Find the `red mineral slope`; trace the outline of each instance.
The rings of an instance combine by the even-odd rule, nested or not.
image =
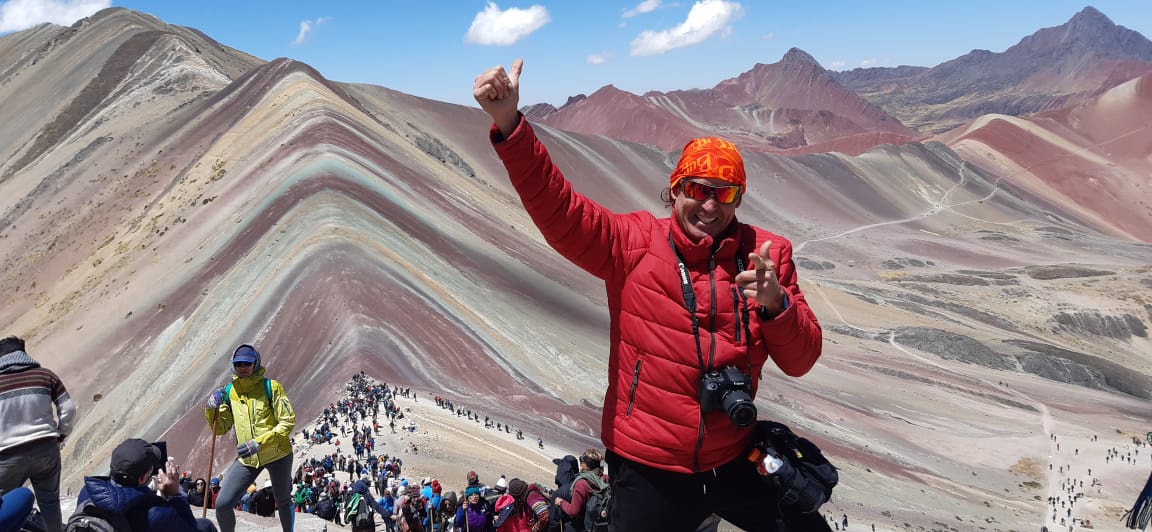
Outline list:
[[[1084,222],[1102,231],[1145,241],[1152,241],[1152,149],[1149,117],[1152,113],[1152,75],[1145,75],[1115,87],[1099,96],[1074,107],[1023,118],[992,116],[982,118],[939,138],[967,158],[1004,171],[1006,180],[1079,215]]]

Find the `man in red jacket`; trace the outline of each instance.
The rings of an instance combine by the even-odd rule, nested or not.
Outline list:
[[[670,177],[668,193],[673,215],[661,219],[647,212],[614,214],[572,188],[518,110],[521,61],[517,60],[509,71],[497,66],[476,77],[473,97],[494,121],[489,137],[529,215],[550,245],[563,256],[605,282],[611,323],[608,385],[601,427],[613,497],[610,519],[614,530],[690,531],[713,512],[745,530],[804,530],[780,520],[776,493],[744,456],[752,443],[756,414],[753,402],[762,368],[769,358],[788,376],[804,375],[821,355],[821,329],[798,286],[791,244],[786,238],[736,220],[747,180],[741,155],[732,143],[715,137],[690,140]]]

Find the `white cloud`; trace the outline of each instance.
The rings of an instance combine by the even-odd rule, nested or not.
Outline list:
[[[644,0],[634,8],[624,11],[622,15],[623,18],[630,18],[637,15],[647,13],[653,11],[661,6],[661,0]]]
[[[776,40],[775,39],[776,35],[772,32],[771,32],[761,35],[761,40],[768,41]]]
[[[875,59],[865,59],[860,62],[860,68],[869,68],[879,66],[881,62]]]
[[[847,65],[847,62],[843,60],[838,60],[831,62],[828,70],[839,71],[843,71]]]
[[[51,23],[64,26],[69,26],[79,20],[111,6],[111,0],[10,0],[0,5],[0,33],[23,30],[42,23]]]
[[[526,9],[512,8],[501,10],[495,2],[488,2],[487,7],[476,15],[465,37],[465,41],[473,44],[504,46],[514,44],[536,31],[551,21],[547,9],[541,5],[534,5]]]
[[[292,44],[299,45],[307,41],[308,36],[316,26],[329,22],[333,17],[321,17],[314,20],[305,20],[300,22],[299,32]]]
[[[729,24],[743,14],[742,7],[739,3],[726,0],[698,0],[691,9],[685,21],[672,29],[660,31],[647,30],[642,32],[632,41],[630,55],[637,56],[659,55],[676,48],[699,44],[719,33],[724,34],[731,31]]]
[[[615,56],[609,52],[603,52],[601,53],[596,53],[588,55],[586,62],[590,64],[602,64],[612,59]]]

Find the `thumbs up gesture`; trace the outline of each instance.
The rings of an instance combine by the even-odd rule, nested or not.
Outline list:
[[[735,281],[747,298],[755,300],[768,314],[775,315],[784,310],[784,301],[785,293],[777,278],[776,267],[770,256],[771,241],[767,241],[760,248],[758,252],[749,253],[748,258],[753,269],[744,271],[737,274]]]
[[[511,134],[518,122],[519,81],[523,66],[523,60],[517,58],[508,71],[502,66],[492,67],[476,77],[473,92],[475,99],[482,109],[490,115],[502,134],[506,137]]]

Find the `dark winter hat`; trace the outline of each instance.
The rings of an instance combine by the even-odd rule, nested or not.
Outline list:
[[[528,489],[528,483],[518,478],[513,478],[508,484],[508,494],[517,499],[522,499],[527,495]]]
[[[135,481],[146,472],[161,464],[162,454],[158,447],[142,439],[127,439],[115,448],[112,454],[110,464],[110,475],[118,480]]]
[[[260,355],[256,349],[252,346],[247,344],[243,344],[236,349],[232,357],[232,363],[243,362],[252,363],[256,366],[260,366]]]

